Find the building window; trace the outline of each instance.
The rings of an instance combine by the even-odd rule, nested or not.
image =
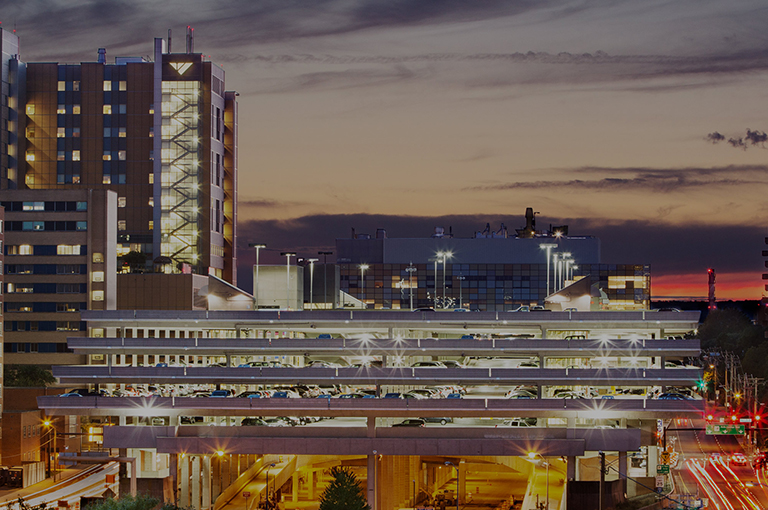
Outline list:
[[[7,245],[7,250],[6,255],[33,255],[33,249],[32,245]]]
[[[56,293],[65,293],[69,294],[74,293],[80,293],[80,284],[76,283],[60,283],[56,285]]]
[[[74,106],[73,104],[73,114],[80,114],[81,112],[81,107],[79,104],[75,104]]]
[[[94,290],[96,291],[92,291],[92,300],[95,301],[103,301],[104,299],[104,291],[102,290]]]
[[[22,231],[41,231],[45,230],[45,223],[42,221],[23,221],[22,224]]]
[[[80,81],[73,81],[73,91],[79,91],[80,89]]]
[[[111,91],[112,89],[112,82],[110,81],[105,80],[104,82],[103,80],[103,91]]]
[[[76,264],[59,264],[56,266],[57,274],[81,274],[81,269],[80,265]]]
[[[118,113],[121,114],[125,114],[127,113],[127,109],[125,104],[122,104],[118,105]]]
[[[29,162],[34,162],[35,160],[35,152],[32,150],[27,150],[26,153],[25,159]]]
[[[35,105],[33,104],[27,104],[26,109],[26,114],[29,115],[34,115],[35,113]]]
[[[149,137],[152,138],[154,137],[154,128],[152,127],[150,127],[149,132]]]
[[[80,325],[78,321],[56,321],[56,331],[80,331]]]
[[[103,174],[102,183],[105,184],[111,184],[111,175],[107,174],[105,174],[104,176]]]
[[[22,202],[22,211],[45,211],[45,202],[39,201],[33,202]]]
[[[117,203],[119,208],[125,208],[127,204],[127,200],[126,197],[118,197]]]
[[[118,130],[118,137],[123,138],[124,138],[127,136],[127,132],[125,127],[120,127]]]
[[[57,255],[80,255],[81,249],[81,245],[57,245]]]
[[[26,137],[29,138],[34,138],[35,136],[35,127],[33,126],[27,126],[26,129]]]
[[[64,138],[66,135],[66,128],[62,127],[58,127],[57,130],[57,138]]]
[[[148,223],[148,230],[153,230],[153,226],[154,224],[153,220],[149,220]]]
[[[125,150],[122,150],[118,151],[118,160],[123,161],[127,160],[126,159],[126,152]]]
[[[118,220],[118,229],[119,231],[123,231],[127,230],[126,220]]]
[[[100,253],[96,252],[98,253],[93,253],[92,259],[93,263],[102,263],[104,262],[104,258],[102,253]]]
[[[125,81],[119,81],[119,91],[126,91],[127,89],[127,82]]]
[[[57,107],[57,114],[66,114],[66,106],[63,104],[59,104]]]
[[[7,293],[33,293],[34,289],[33,288],[33,284],[23,284],[7,283]]]
[[[106,105],[103,105],[103,114],[112,114],[112,106],[108,104],[104,104]]]
[[[57,160],[60,161],[65,161],[66,159],[66,152],[64,151],[57,151]]]
[[[80,303],[57,303],[56,312],[80,312]]]
[[[66,91],[66,82],[64,81],[58,81],[58,91]]]
[[[103,158],[102,156],[103,161],[110,161],[111,159],[111,152],[109,151],[104,151],[103,154]]]
[[[92,273],[92,281],[95,282],[103,282],[104,280],[104,272],[102,271],[96,271]]]
[[[80,161],[80,150],[73,150],[72,155],[72,160],[75,161]]]
[[[87,231],[87,221],[77,221],[75,225],[77,231]]]

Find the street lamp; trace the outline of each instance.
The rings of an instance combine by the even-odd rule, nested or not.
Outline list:
[[[552,256],[553,268],[554,285],[553,289],[555,293],[559,290],[558,285],[559,280],[558,273],[558,269],[559,265],[558,262],[559,254],[554,252]]]
[[[466,278],[466,277],[460,274],[461,275],[457,276],[457,280],[459,281],[460,295],[459,304],[459,308],[464,308],[463,305],[463,282]]]
[[[327,303],[327,297],[328,299],[327,290],[327,256],[334,253],[330,251],[317,251],[318,255],[323,255],[324,269],[324,303]],[[332,307],[330,308],[335,308],[335,298],[334,298]]]
[[[443,295],[443,308],[447,308],[446,297],[446,263],[448,258],[452,258],[452,252],[443,252],[443,273],[442,277]]]
[[[44,426],[49,429],[48,432],[52,433],[53,449],[52,456],[51,454],[47,455],[49,463],[49,475],[52,470],[53,476],[54,482],[56,481],[57,469],[57,452],[56,443],[57,435],[55,426],[52,419],[48,419],[43,422]],[[47,444],[49,447],[51,439],[48,439]],[[51,457],[54,459],[51,462]],[[52,465],[52,469],[51,468],[51,463]]]
[[[269,470],[277,465],[275,463],[271,463],[267,468],[266,493],[266,506],[268,510],[270,507],[270,503],[269,484]]]
[[[266,249],[266,244],[254,243],[249,243],[249,247],[255,248],[256,252],[255,266],[254,285],[254,309],[259,309],[259,297],[258,293],[259,277],[259,249]]]
[[[551,250],[557,247],[557,244],[553,243],[543,243],[539,245],[541,249],[546,249],[547,273],[547,297],[550,293],[550,260]]]
[[[405,270],[409,273],[409,278],[410,300],[410,308],[412,312],[414,310],[413,301],[413,273],[417,271],[417,268],[413,266],[412,261]]]
[[[549,464],[546,460],[540,453],[536,452],[528,452],[528,459],[535,460],[537,456],[541,459],[541,462],[545,465],[546,469],[546,510],[549,510],[550,506],[549,501]]]
[[[563,252],[560,257],[560,264],[561,264],[560,268],[561,290],[565,286],[565,282],[567,278],[567,261],[572,258],[571,252]]]
[[[434,261],[434,308],[437,309],[438,307],[438,289],[437,285],[438,277],[438,263],[444,252],[437,252]]]
[[[314,267],[314,263],[318,261],[319,259],[314,258],[310,258],[306,260],[308,261],[310,265],[310,309],[314,309],[313,296],[313,279]]]
[[[445,461],[445,465],[447,466],[449,465],[453,466],[456,470],[457,483],[456,490],[456,509],[459,510],[459,487],[460,479],[459,481],[460,476],[459,469],[456,465],[449,461]]]
[[[359,267],[361,274],[361,285],[362,289],[361,292],[362,300],[366,309],[367,309],[367,303],[365,303],[365,285],[364,274],[365,270],[369,269],[369,265],[365,264],[361,264],[357,267]]]
[[[287,297],[286,309],[290,309],[290,258],[297,255],[296,252],[281,252],[281,256],[286,256],[286,299]]]

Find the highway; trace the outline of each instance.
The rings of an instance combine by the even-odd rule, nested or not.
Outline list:
[[[67,501],[73,506],[75,502],[79,502],[81,497],[100,497],[108,487],[114,492],[118,493],[118,483],[106,484],[106,475],[118,475],[118,462],[109,462],[109,463],[93,465],[73,476],[41,490],[22,497],[31,509],[42,504],[56,506],[57,501]],[[0,508],[4,509],[13,507],[17,502],[18,498],[14,497],[0,503]]]
[[[768,492],[765,476],[754,470],[749,455],[747,465],[741,466],[728,461],[735,452],[744,452],[736,437],[724,435],[716,436],[705,434],[703,420],[681,420],[673,420],[667,435],[667,440],[675,442],[675,451],[680,454],[675,475],[675,494],[697,494],[701,498],[709,498],[709,509],[726,510],[758,510],[768,508]]]

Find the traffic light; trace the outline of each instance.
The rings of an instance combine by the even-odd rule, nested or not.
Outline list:
[[[761,419],[761,414],[760,416],[759,414],[754,416],[754,420],[755,422],[759,422]]]
[[[706,417],[707,422],[708,421],[712,421],[714,417],[712,414],[708,414]]]
[[[736,422],[738,420],[738,416],[734,414],[734,415],[731,416],[731,420],[732,422]]]
[[[702,380],[698,382],[698,386],[700,390],[706,390],[707,388],[707,382],[703,380]]]

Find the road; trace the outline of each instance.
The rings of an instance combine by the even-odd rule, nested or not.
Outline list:
[[[110,462],[109,463],[93,465],[69,478],[35,492],[29,493],[23,496],[24,501],[31,507],[35,507],[41,504],[54,505],[58,501],[68,501],[72,507],[75,502],[79,503],[81,497],[100,497],[108,487],[114,492],[118,492],[117,483],[106,485],[106,474],[117,475],[118,471],[118,462]],[[10,497],[0,504],[0,509],[13,508],[17,502],[17,497]]]
[[[765,475],[754,470],[748,457],[747,465],[741,466],[729,461],[733,453],[744,452],[735,436],[722,436],[706,435],[703,420],[674,420],[668,429],[667,440],[676,442],[675,449],[679,454],[677,469],[674,473],[675,494],[692,494],[709,500],[709,509],[726,510],[757,510],[768,509],[768,490]]]

